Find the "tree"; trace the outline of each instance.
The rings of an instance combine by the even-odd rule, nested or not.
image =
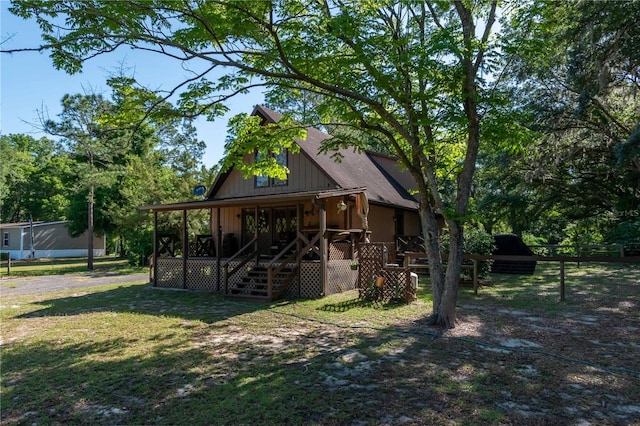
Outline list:
[[[121,255],[127,255],[130,247],[144,247],[138,241],[138,234],[145,236],[150,224],[138,207],[145,204],[183,200],[192,194],[192,188],[202,181],[201,159],[205,145],[199,140],[190,120],[182,118],[173,112],[173,106],[152,93],[137,86],[135,79],[122,76],[109,79],[107,83],[112,90],[110,100],[100,94],[85,94],[65,95],[62,100],[63,110],[57,121],[47,120],[42,127],[51,134],[60,137],[63,146],[75,163],[74,172],[70,177],[68,186],[72,188],[67,215],[71,221],[71,233],[78,235],[88,230],[90,236],[92,230],[117,237]],[[139,263],[146,253],[137,251],[131,255],[134,262]],[[157,107],[153,114],[146,112],[150,103]]]
[[[118,139],[112,134],[107,133],[100,122],[103,117],[111,114],[112,105],[100,95],[94,94],[78,95],[65,95],[62,100],[63,111],[59,115],[60,121],[47,120],[44,124],[44,130],[51,135],[61,137],[65,147],[76,163],[75,186],[76,193],[86,197],[87,209],[87,221],[74,221],[76,228],[79,223],[86,223],[87,236],[88,240],[88,256],[87,267],[89,271],[93,269],[94,209],[96,198],[96,189],[109,187],[117,177],[117,172],[113,166],[113,157],[121,151],[117,145]],[[85,211],[81,208],[75,208],[71,211]]]
[[[453,328],[462,257],[462,236],[481,137],[486,131],[480,123],[497,123],[501,119],[485,120],[488,116],[501,114],[502,110],[491,107],[500,98],[500,38],[491,37],[497,11],[497,0],[408,2],[402,1],[313,2],[293,0],[278,2],[217,1],[87,2],[64,1],[50,2],[15,0],[10,11],[19,16],[38,19],[46,44],[33,50],[50,51],[54,66],[72,73],[80,71],[84,61],[126,45],[174,57],[186,64],[205,63],[194,78],[182,84],[180,108],[187,115],[207,114],[212,118],[224,111],[223,101],[258,85],[272,93],[284,88],[319,95],[318,117],[339,120],[340,125],[360,129],[385,142],[418,183],[421,221],[424,231],[434,297],[432,323]],[[449,255],[443,264],[438,244],[438,213],[444,216],[450,235]],[[331,139],[325,149],[354,144],[346,136]],[[216,81],[209,79],[219,71]]]
[[[543,1],[533,2],[533,7],[522,10],[521,21],[528,24],[514,27],[510,37],[515,40],[527,40],[519,43],[513,70],[518,86],[518,96],[522,108],[529,111],[532,117],[529,127],[543,135],[521,161],[529,189],[542,194],[542,198],[555,200],[555,205],[568,219],[581,219],[616,211],[638,210],[640,202],[640,105],[637,99],[640,87],[640,54],[637,48],[640,32],[636,19],[640,11],[640,0],[612,2],[573,1],[562,3]]]
[[[0,178],[0,203],[1,207],[0,222],[13,222],[26,221],[30,219],[47,221],[65,219],[67,199],[69,192],[66,185],[67,177],[71,172],[71,161],[60,149],[55,142],[46,138],[35,139],[31,136],[19,134],[0,135],[0,162],[2,172]]]

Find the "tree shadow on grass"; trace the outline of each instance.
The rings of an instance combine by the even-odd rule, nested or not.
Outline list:
[[[638,340],[637,321],[599,327],[598,323],[581,322],[579,317],[559,321],[538,314],[506,312],[488,300],[458,309],[461,320],[457,328],[437,339],[419,320],[380,327],[338,324],[341,309],[365,309],[367,315],[375,316],[377,310],[355,304],[353,300],[325,304],[323,320],[291,314],[294,304],[255,304],[232,302],[208,293],[154,291],[136,284],[83,295],[37,301],[43,308],[15,318],[21,327],[60,327],[60,335],[18,338],[3,344],[2,406],[3,424],[192,424],[443,424],[447,423],[504,424],[632,423],[640,421],[640,362],[637,357]],[[171,322],[171,326],[144,334],[139,328],[147,321],[164,321],[167,317],[188,320]],[[131,312],[135,316],[111,314]]]
[[[406,302],[396,300],[392,300],[385,302],[374,300],[369,300],[357,297],[352,299],[347,300],[336,303],[327,303],[316,309],[321,311],[330,312],[346,312],[353,309],[362,308],[389,309],[399,308],[406,305]]]
[[[287,315],[285,305],[256,313],[261,326],[253,329],[231,317],[225,327],[187,327],[174,333],[92,338],[90,332],[82,342],[51,339],[12,343],[3,349],[3,381],[2,398],[3,424],[191,424],[433,424],[456,423],[493,424],[565,424],[580,420],[597,423],[626,423],[640,420],[638,376],[606,370],[580,361],[580,353],[561,353],[557,347],[540,348],[537,352],[498,345],[484,329],[491,325],[479,320],[477,332],[435,339],[418,323],[374,329],[334,325]],[[55,315],[75,312],[61,305]]]
[[[94,312],[115,312],[174,317],[178,317],[188,320],[198,320],[208,323],[224,320],[234,316],[269,308],[272,304],[264,303],[245,303],[226,300],[222,295],[202,292],[174,291],[158,291],[145,284],[121,285],[112,289],[101,291],[90,290],[86,293],[75,294],[71,296],[40,300],[32,303],[44,308],[20,315],[19,318],[29,318],[49,316],[66,316],[84,314]],[[86,291],[88,289],[78,289],[79,292]]]

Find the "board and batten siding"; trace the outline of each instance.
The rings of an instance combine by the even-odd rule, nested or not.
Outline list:
[[[255,177],[250,177],[245,179],[241,173],[235,169],[231,171],[229,175],[219,188],[215,195],[215,199],[223,199],[249,196],[318,190],[331,189],[335,188],[336,183],[323,172],[311,161],[303,153],[293,154],[288,152],[288,166],[290,171],[286,185],[282,185],[259,188],[255,187]],[[253,161],[253,155],[244,157],[246,162]]]
[[[224,234],[232,233],[237,236],[240,236],[242,230],[241,207],[226,207],[221,209],[220,210],[220,225]],[[211,226],[212,232],[215,236],[216,224],[216,220],[215,216],[218,209],[213,209],[211,216]]]
[[[371,205],[368,217],[369,231],[371,231],[371,235],[370,240],[373,242],[383,242],[394,241],[395,233],[395,223],[394,221],[395,209],[376,205]]]

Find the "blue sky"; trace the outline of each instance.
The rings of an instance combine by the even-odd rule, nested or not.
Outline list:
[[[179,61],[125,47],[87,62],[82,73],[73,75],[55,69],[47,53],[30,52],[11,54],[0,54],[0,129],[2,134],[23,133],[39,138],[46,135],[38,131],[39,122],[38,111],[42,111],[54,120],[61,111],[60,102],[64,94],[87,93],[103,93],[108,96],[107,78],[124,68],[127,75],[135,77],[139,83],[154,89],[167,90],[173,88],[172,83],[180,83],[188,74]],[[208,145],[202,162],[208,167],[215,165],[222,157],[228,119],[233,115],[243,112],[250,113],[255,105],[263,102],[263,95],[255,94],[237,95],[228,105],[231,109],[230,113],[214,122],[208,122],[203,119],[196,121],[198,137]],[[1,0],[0,19],[0,37],[3,49],[39,46],[41,40],[38,26],[32,21],[26,21],[9,13],[7,9],[10,5],[9,1]]]

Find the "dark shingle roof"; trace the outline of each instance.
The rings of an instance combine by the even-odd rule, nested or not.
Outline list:
[[[370,202],[410,209],[418,209],[418,202],[409,192],[417,187],[411,174],[401,169],[396,160],[392,158],[381,154],[370,152],[359,153],[354,149],[341,149],[337,151],[341,157],[341,161],[337,162],[332,156],[332,152],[320,153],[322,142],[332,137],[317,129],[308,127],[306,139],[297,141],[303,153],[342,188],[366,187],[367,195]],[[281,114],[263,106],[257,106],[252,114],[258,114],[270,121],[275,123],[280,120]]]

